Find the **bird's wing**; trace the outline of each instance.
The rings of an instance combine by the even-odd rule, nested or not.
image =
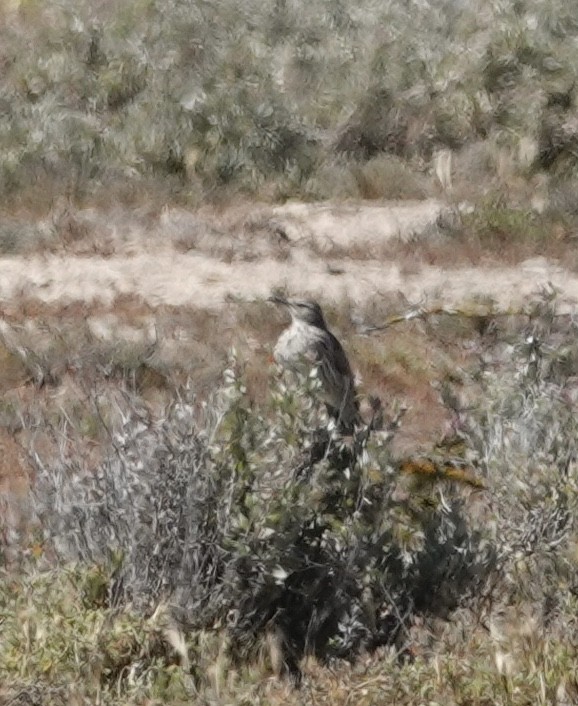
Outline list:
[[[330,332],[328,332],[328,337],[332,351],[332,356],[336,370],[343,378],[353,378],[351,368],[348,359],[344,350],[338,339]]]
[[[327,396],[325,401],[330,415],[337,419],[341,430],[347,433],[352,433],[354,426],[360,419],[353,374],[346,354],[340,343],[331,333],[327,331],[327,335],[323,337],[322,345],[323,351],[320,355],[320,373]]]
[[[324,383],[328,391],[339,400],[349,395],[353,390],[354,385],[353,376],[350,365],[344,350],[336,337],[329,332],[325,332],[325,335],[317,341],[317,359],[320,366],[320,373]]]

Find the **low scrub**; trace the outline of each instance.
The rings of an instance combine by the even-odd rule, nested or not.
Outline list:
[[[368,427],[350,445],[334,438],[320,426],[317,407],[311,393],[293,392],[282,386],[273,391],[268,410],[250,409],[241,378],[233,365],[226,373],[227,382],[212,402],[201,406],[186,392],[171,405],[162,419],[152,419],[131,404],[120,427],[111,433],[112,452],[97,471],[83,467],[75,450],[47,463],[36,454],[38,515],[46,540],[63,560],[115,567],[108,600],[111,605],[133,604],[150,613],[161,600],[169,600],[180,620],[192,630],[203,630],[228,621],[231,659],[242,662],[252,657],[267,634],[276,634],[282,656],[280,666],[298,680],[301,657],[311,653],[325,662],[335,657],[352,659],[361,651],[402,640],[403,628],[415,613],[445,614],[484,595],[484,587],[495,562],[495,553],[476,528],[469,527],[463,500],[457,496],[442,506],[431,492],[419,502],[401,506],[392,499],[396,466],[390,451],[391,433],[372,434]]]
[[[403,160],[408,171],[401,176],[411,195],[432,168],[432,156],[442,147],[457,151],[479,142],[499,143],[503,154],[517,152],[522,144],[532,142],[537,151],[531,167],[569,178],[576,172],[576,128],[572,116],[576,55],[574,22],[553,20],[568,13],[560,1],[546,8],[535,0],[523,8],[513,1],[489,7],[480,15],[477,3],[440,0],[408,10],[401,2],[382,6],[366,0],[353,9],[340,2],[246,2],[242,8],[230,0],[221,0],[201,9],[190,0],[167,0],[161,3],[126,0],[117,6],[65,1],[60,3],[15,3],[0,8],[4,20],[0,61],[5,70],[0,81],[0,192],[16,199],[25,192],[37,210],[39,182],[49,201],[64,191],[82,203],[98,192],[131,198],[144,189],[195,205],[207,199],[222,200],[239,193],[280,200],[316,194],[353,192],[345,169],[343,185],[333,183],[340,175],[330,165],[342,161],[363,177],[358,190],[365,199],[405,190],[364,162],[385,157]],[[509,176],[526,177],[528,165],[519,162]],[[466,178],[472,192],[483,193],[484,186]]]
[[[492,326],[479,333],[483,366],[470,377],[471,397],[462,407],[446,392],[454,430],[427,456],[397,459],[391,449],[402,414],[380,424],[380,413],[350,441],[335,437],[316,401],[317,377],[300,380],[298,387],[276,377],[267,404],[256,409],[247,397],[240,364],[233,358],[213,399],[201,402],[187,389],[179,389],[163,415],[154,417],[128,389],[115,415],[101,413],[110,448],[98,467],[89,466],[69,425],[56,431],[61,441],[58,453],[31,452],[36,471],[34,494],[36,529],[22,541],[21,565],[5,571],[2,578],[3,643],[0,659],[1,677],[58,690],[89,671],[82,698],[98,693],[159,694],[170,702],[209,689],[229,670],[248,681],[250,665],[265,664],[298,685],[311,657],[320,665],[355,662],[387,647],[403,663],[424,655],[425,645],[441,656],[450,646],[436,625],[457,625],[470,632],[483,624],[491,631],[479,644],[484,653],[497,655],[498,673],[517,660],[524,671],[524,653],[515,648],[521,616],[531,612],[534,632],[543,640],[575,639],[568,620],[575,610],[576,538],[575,418],[572,412],[573,381],[578,358],[572,322],[559,316],[547,296],[527,313],[527,326],[505,335],[496,347]],[[545,673],[535,666],[550,690],[562,680],[558,656]],[[427,641],[418,626],[429,626]],[[99,409],[106,400],[93,399]]]

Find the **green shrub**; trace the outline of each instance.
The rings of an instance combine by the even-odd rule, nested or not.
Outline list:
[[[479,599],[495,564],[495,555],[480,530],[469,526],[463,501],[457,496],[441,505],[431,493],[405,508],[391,499],[396,467],[390,452],[391,434],[373,435],[369,429],[361,430],[352,446],[336,440],[323,428],[313,393],[318,380],[309,379],[309,391],[296,391],[281,384],[273,390],[267,414],[250,408],[235,363],[225,374],[226,384],[199,416],[195,400],[182,392],[161,419],[154,420],[130,410],[111,440],[111,452],[98,470],[87,469],[74,451],[48,463],[36,455],[38,480],[35,493],[39,520],[47,541],[63,560],[105,565],[118,562],[108,600],[120,605],[129,604],[152,610],[159,600],[168,598],[186,624],[200,631],[228,618],[231,657],[241,662],[254,657],[263,638],[273,627],[282,637],[285,667],[297,679],[301,657],[309,652],[324,660],[334,657],[352,658],[361,650],[393,642],[414,613],[448,615],[453,609]]]
[[[490,252],[495,251],[509,245],[535,245],[548,240],[551,225],[547,220],[528,209],[512,208],[501,202],[492,199],[480,205],[471,212],[463,215],[461,225],[457,232],[457,238],[460,234],[469,239],[476,240]]]

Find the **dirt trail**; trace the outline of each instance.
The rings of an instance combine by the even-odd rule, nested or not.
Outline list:
[[[570,309],[578,300],[578,275],[542,258],[527,261],[515,267],[469,267],[448,269],[418,264],[408,273],[382,255],[373,259],[352,259],[346,251],[385,243],[393,237],[407,237],[432,227],[445,207],[435,200],[408,204],[338,206],[296,204],[258,211],[243,222],[251,226],[229,231],[226,236],[235,246],[227,256],[208,247],[192,247],[186,252],[177,252],[171,239],[145,237],[140,248],[132,241],[130,251],[108,257],[46,254],[0,258],[0,303],[17,302],[22,296],[57,305],[78,302],[112,304],[118,295],[137,295],[152,305],[163,304],[204,308],[219,307],[231,299],[247,301],[266,298],[274,287],[284,287],[290,292],[316,297],[323,301],[338,301],[346,298],[358,303],[402,291],[410,302],[425,302],[455,306],[479,297],[490,298],[500,307],[519,306],[541,287],[550,283],[561,290],[561,304]],[[256,237],[266,241],[268,231],[280,234],[269,240],[267,250],[249,261],[243,258],[243,252],[251,253]],[[339,246],[340,256],[331,258],[319,244]],[[158,223],[159,234],[171,224],[171,214],[165,213]],[[180,228],[185,239],[188,227],[180,214]]]
[[[464,268],[449,270],[426,266],[411,274],[402,274],[397,263],[343,260],[328,262],[318,258],[295,257],[285,263],[270,259],[249,263],[244,262],[226,263],[201,255],[171,253],[144,253],[133,257],[93,258],[67,257],[5,258],[0,261],[0,300],[13,301],[23,296],[54,304],[68,304],[75,301],[110,304],[120,295],[138,295],[152,305],[185,305],[202,308],[218,306],[231,299],[249,300],[266,298],[274,287],[286,287],[290,292],[316,297],[324,301],[336,301],[347,298],[359,302],[402,291],[410,301],[429,301],[452,306],[481,297],[492,298],[499,307],[520,305],[541,286],[551,283],[562,291],[562,301],[569,306],[578,300],[578,276],[540,258],[525,262],[516,267]]]
[[[436,223],[448,208],[436,200],[410,203],[358,205],[296,204],[273,208],[257,207],[217,214],[166,208],[152,220],[126,212],[107,214],[90,211],[73,213],[70,224],[53,232],[50,221],[38,225],[44,234],[82,233],[71,241],[56,237],[49,243],[61,253],[45,251],[32,255],[0,256],[0,341],[7,342],[1,383],[16,396],[37,393],[36,387],[27,392],[30,369],[11,353],[22,344],[30,350],[45,351],[59,372],[58,354],[50,353],[54,332],[45,325],[35,301],[45,303],[55,316],[65,315],[61,307],[75,303],[66,314],[68,323],[84,317],[91,333],[102,342],[128,341],[146,345],[161,339],[155,354],[168,366],[183,359],[195,361],[195,374],[207,381],[221,372],[219,355],[212,347],[219,336],[229,331],[264,364],[277,324],[274,320],[264,334],[265,346],[258,339],[259,320],[243,327],[233,306],[213,330],[214,312],[202,313],[192,329],[187,316],[197,314],[192,309],[217,309],[232,301],[264,300],[274,288],[283,287],[290,293],[315,297],[325,304],[346,301],[359,305],[403,292],[408,302],[421,305],[457,307],[482,298],[504,309],[523,306],[538,289],[551,283],[561,291],[560,308],[572,311],[578,301],[578,275],[544,258],[531,259],[515,267],[481,267],[443,268],[424,265],[419,258],[395,262],[391,239],[405,239],[419,248],[439,232]],[[368,366],[364,385],[378,395],[407,397],[411,410],[398,440],[399,450],[419,448],[440,435],[445,417],[431,385],[412,378],[410,385],[404,368],[385,376]],[[29,469],[9,433],[0,434],[0,504],[3,490],[24,493]],[[172,312],[143,312],[138,302],[114,302],[122,296],[136,297],[153,306],[164,305],[187,308],[184,322]],[[75,398],[75,379],[68,374],[58,395]],[[254,384],[261,384],[253,369]],[[78,359],[82,366],[82,340]]]

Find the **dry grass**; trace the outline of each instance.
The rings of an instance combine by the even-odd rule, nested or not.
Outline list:
[[[382,253],[383,260],[387,257],[396,261],[405,273],[414,274],[423,264],[451,270],[465,266],[514,266],[532,258],[543,257],[553,262],[559,262],[573,272],[577,268],[574,252],[577,225],[571,218],[561,219],[554,214],[540,215],[529,209],[515,209],[490,204],[479,204],[473,212],[457,216],[453,223],[446,225],[442,222],[442,226],[437,233],[418,234],[410,239],[399,238]]]
[[[5,654],[1,669],[9,668],[16,656],[39,660],[44,675],[33,683],[23,675],[3,687],[2,697],[6,703],[26,703],[35,696],[49,706],[64,703],[88,703],[100,682],[99,697],[104,704],[118,704],[116,692],[121,692],[124,705],[142,703],[144,693],[149,704],[258,703],[266,705],[314,703],[348,706],[353,702],[369,706],[390,702],[407,706],[422,702],[472,706],[574,703],[577,688],[576,645],[569,645],[563,633],[546,635],[540,620],[512,610],[500,626],[469,628],[458,618],[453,624],[421,623],[412,627],[411,648],[401,656],[390,648],[361,656],[354,665],[340,661],[329,668],[310,657],[304,662],[302,687],[298,690],[275,676],[266,650],[254,664],[235,669],[223,653],[224,635],[206,633],[179,646],[178,634],[170,631],[157,614],[146,620],[129,612],[110,614],[99,604],[100,580],[97,572],[84,574],[71,570],[67,576],[55,576],[50,586],[45,576],[25,585],[15,580],[2,587],[2,597],[18,606],[22,638]],[[73,671],[65,682],[54,681],[54,676],[65,676],[51,656],[56,648],[67,650],[67,642],[82,654],[82,679]],[[59,627],[56,631],[38,603],[41,598],[55,608]],[[194,658],[195,666],[190,675],[183,668],[183,650]]]
[[[11,347],[5,350],[12,363],[3,366],[0,381],[7,391],[42,379],[54,391],[62,390],[58,399],[70,402],[84,395],[82,390],[123,380],[132,380],[141,394],[159,398],[153,393],[190,379],[202,398],[218,383],[232,346],[246,363],[246,380],[250,396],[260,405],[266,399],[273,370],[271,359],[273,345],[287,320],[267,303],[231,304],[219,311],[167,306],[151,307],[134,297],[121,297],[111,306],[72,305],[61,307],[30,300],[5,308],[4,320],[9,326],[6,337]],[[411,406],[402,435],[428,442],[439,430],[444,419],[430,382],[443,379],[451,365],[463,363],[463,354],[458,345],[448,351],[445,342],[427,334],[420,325],[369,336],[359,336],[346,308],[330,310],[328,317],[347,349],[360,378],[362,391],[378,395],[387,400],[405,400]],[[391,310],[384,303],[381,309],[372,309],[373,321],[384,320]]]

